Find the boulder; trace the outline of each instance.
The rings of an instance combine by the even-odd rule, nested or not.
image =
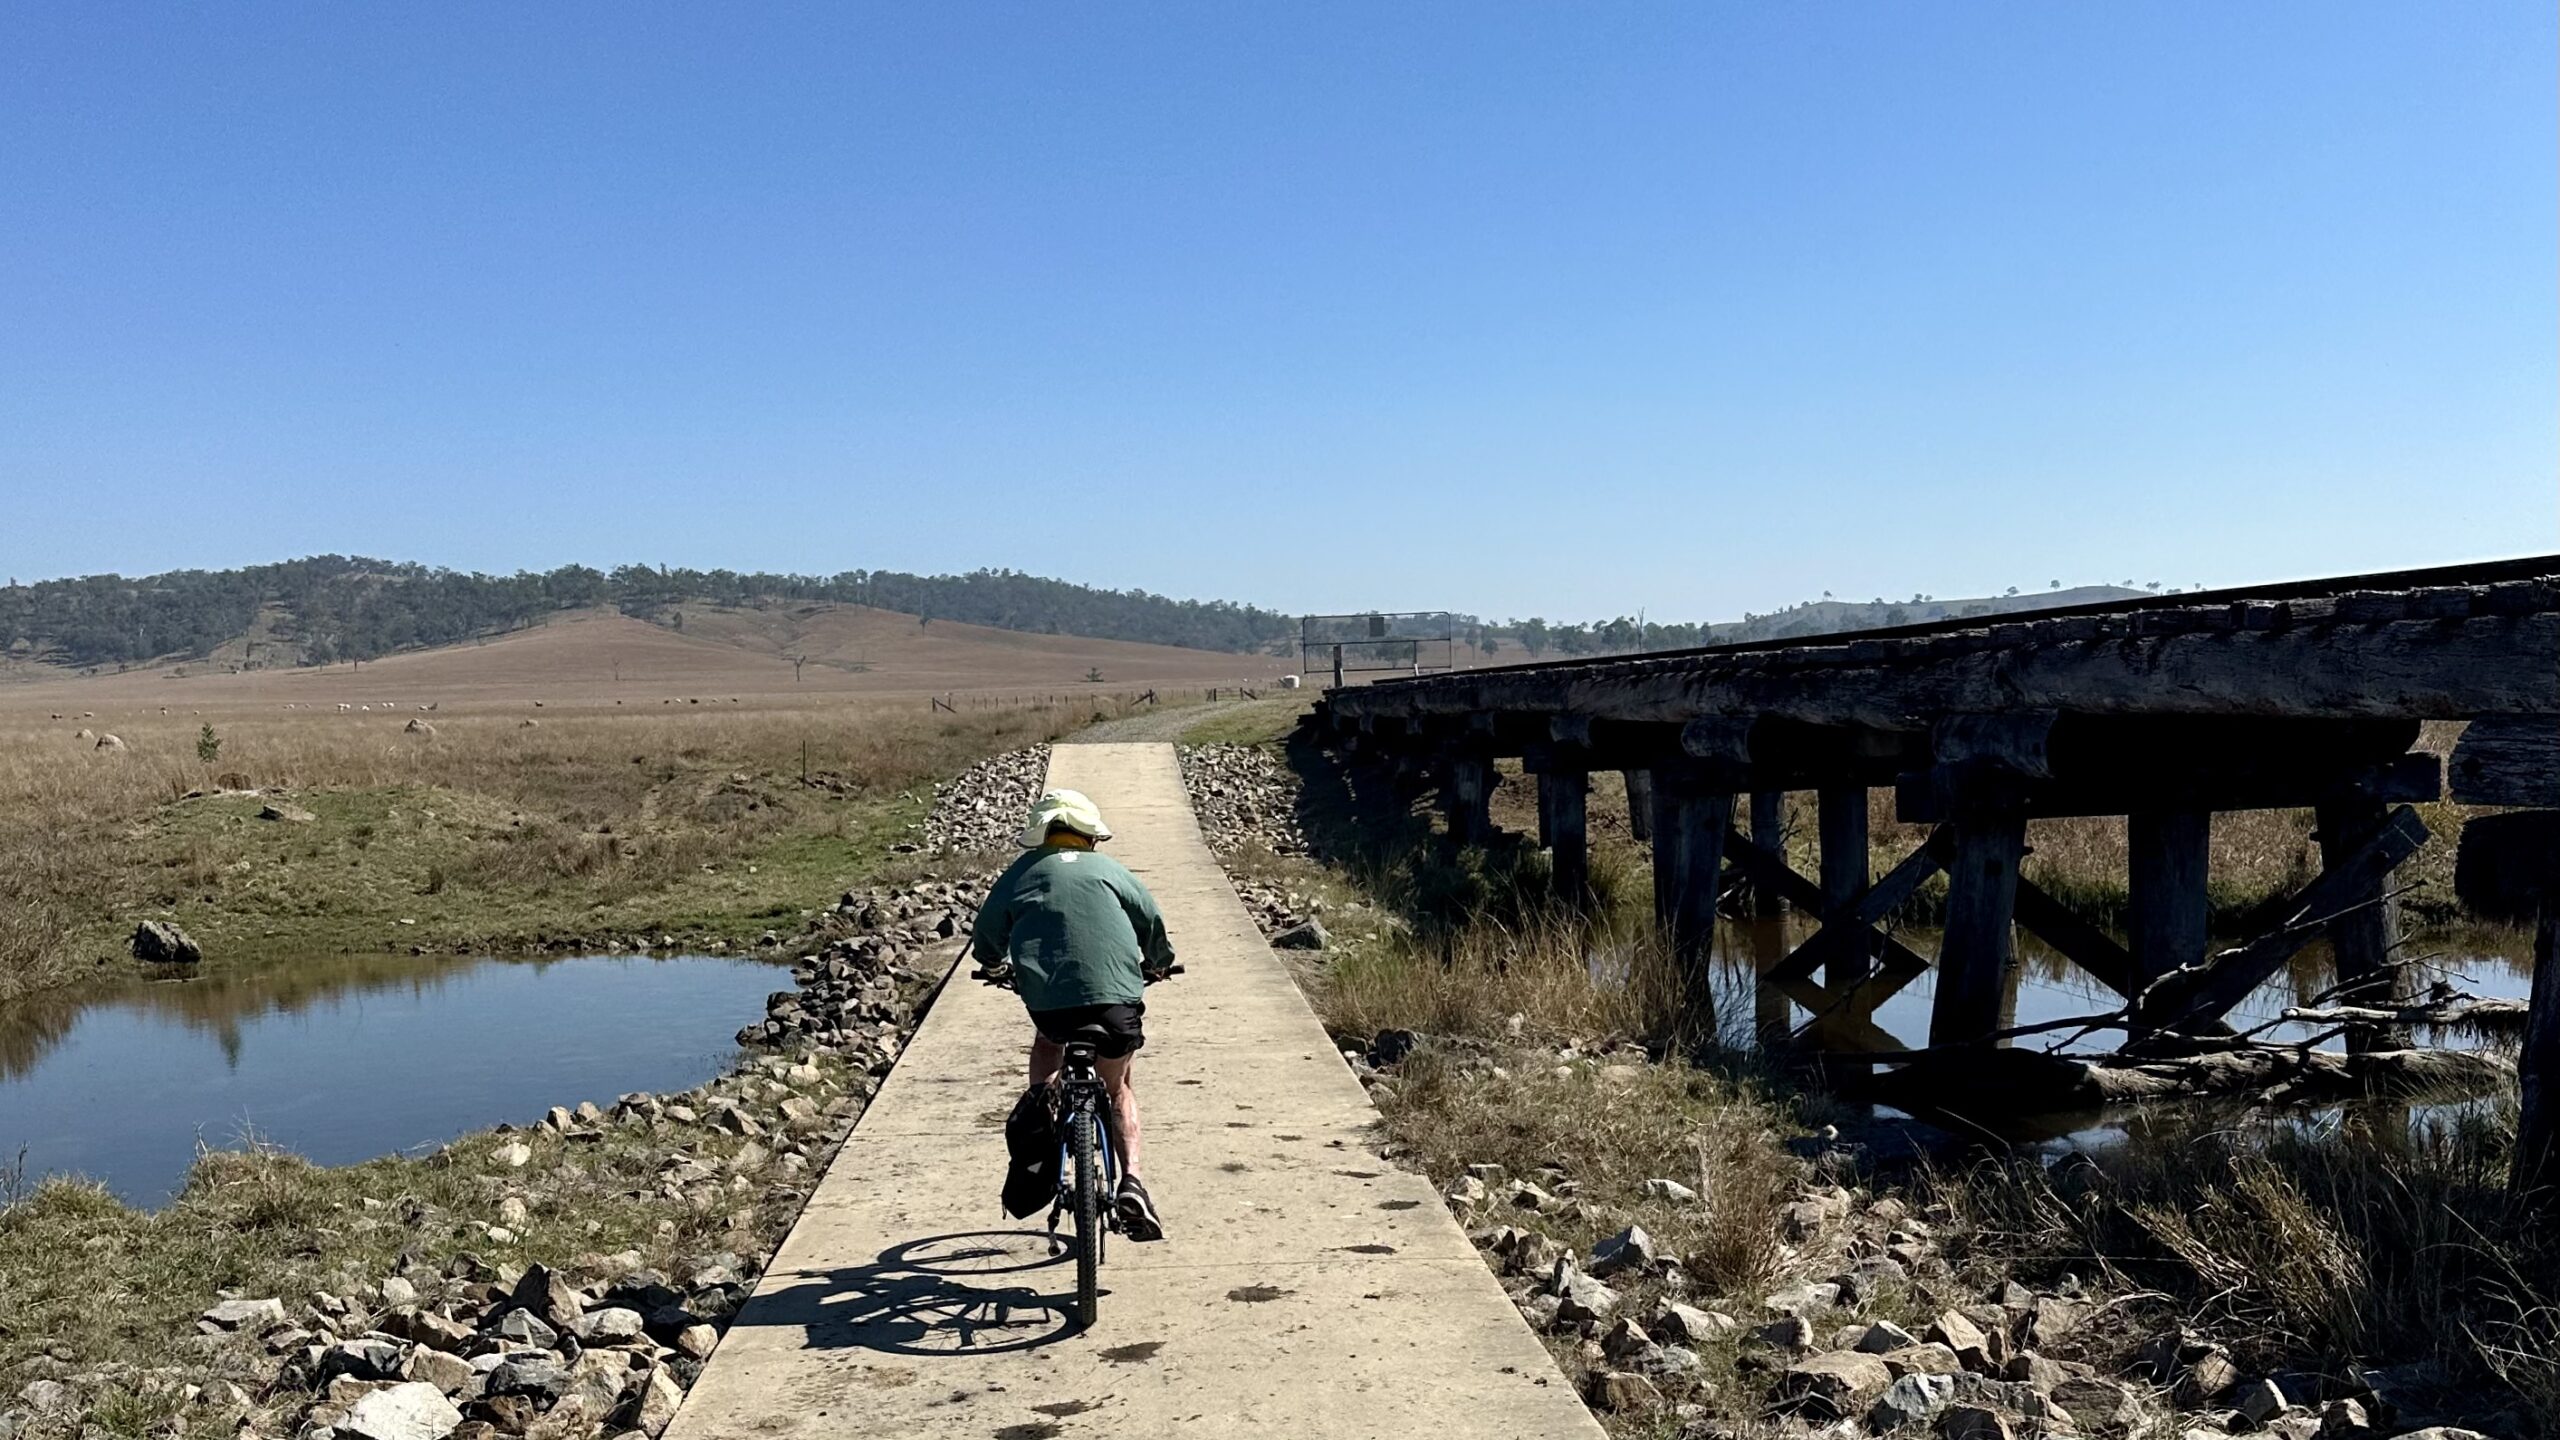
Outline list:
[[[498,1336],[537,1349],[551,1349],[558,1343],[558,1332],[538,1315],[529,1310],[518,1308],[509,1310],[500,1316],[493,1329]]]
[[[1886,1353],[1882,1356],[1889,1370],[1897,1377],[1913,1373],[1952,1375],[1964,1373],[1962,1365],[1952,1350],[1940,1343],[1926,1342]]]
[[[1606,1320],[1620,1304],[1621,1298],[1617,1291],[1598,1280],[1587,1276],[1574,1275],[1561,1286],[1557,1296],[1559,1303],[1556,1319],[1559,1324],[1572,1325]]]
[[[1865,1417],[1868,1428],[1877,1433],[1922,1430],[1953,1401],[1956,1382],[1948,1375],[1913,1373],[1892,1380]]]
[[[645,1327],[644,1318],[638,1311],[620,1307],[609,1307],[586,1314],[577,1331],[581,1339],[590,1346],[615,1346],[635,1343],[644,1337]]]
[[[1328,948],[1329,935],[1319,920],[1311,918],[1287,928],[1274,935],[1269,942],[1273,949],[1320,951]]]
[[[176,964],[197,964],[203,960],[202,948],[188,933],[173,923],[158,921],[143,921],[136,928],[130,940],[131,951],[136,959],[149,963]]]
[[[1894,1382],[1881,1358],[1856,1352],[1829,1352],[1792,1361],[1779,1378],[1777,1399],[1815,1421],[1835,1421],[1859,1413]]]
[[[2381,1431],[2373,1422],[2366,1407],[2359,1400],[2344,1398],[2330,1401],[2320,1412],[2319,1440],[2378,1440]]]
[[[584,1315],[584,1303],[576,1287],[564,1276],[544,1265],[538,1263],[527,1268],[513,1291],[513,1301],[519,1307],[533,1312],[556,1330],[574,1332]]]
[[[299,824],[313,823],[318,818],[314,812],[294,804],[282,801],[271,801],[261,807],[257,815],[258,819],[266,821]]]
[[[435,1386],[439,1393],[449,1396],[471,1396],[477,1393],[479,1375],[465,1359],[445,1351],[421,1345],[412,1350],[402,1370],[406,1379]]]
[[[555,1400],[568,1390],[572,1378],[569,1369],[556,1357],[546,1354],[518,1354],[506,1357],[488,1371],[486,1391],[491,1397],[506,1396],[542,1397]]]
[[[38,1415],[49,1415],[69,1411],[75,1398],[69,1387],[60,1381],[46,1378],[32,1381],[20,1390],[19,1399]]]
[[[683,1355],[699,1360],[708,1360],[718,1342],[718,1331],[710,1324],[694,1324],[677,1333],[672,1347]]]
[[[1730,1316],[1699,1309],[1666,1299],[1655,1310],[1649,1320],[1648,1331],[1657,1341],[1695,1347],[1738,1328],[1738,1322]]]
[[[1752,1342],[1792,1351],[1810,1350],[1814,1339],[1811,1323],[1799,1315],[1760,1326],[1751,1332],[1750,1338]]]
[[[1948,1347],[1967,1370],[1983,1374],[1997,1374],[2002,1365],[2001,1358],[1995,1355],[1992,1342],[1983,1330],[1967,1317],[1954,1311],[1943,1313],[1925,1329],[1923,1339]]]
[[[287,1312],[279,1298],[225,1300],[209,1308],[199,1316],[199,1329],[208,1333],[246,1330],[254,1335],[287,1321]]]
[[[318,1372],[323,1381],[343,1376],[362,1381],[385,1381],[399,1379],[404,1356],[400,1344],[389,1339],[367,1336],[339,1342],[326,1348],[320,1358]]]
[[[1941,1415],[1939,1433],[1941,1440],[2012,1440],[2013,1433],[2006,1417],[1996,1410],[1978,1405],[1965,1404],[1952,1406]]]
[[[435,1384],[408,1381],[358,1397],[334,1427],[338,1434],[364,1440],[443,1440],[463,1422],[461,1413]]]
[[[1641,1226],[1631,1226],[1600,1241],[1594,1248],[1589,1273],[1604,1278],[1632,1270],[1640,1272],[1650,1268],[1656,1260],[1656,1249],[1651,1237]]]
[[[2096,1376],[2075,1376],[2053,1387],[2049,1397],[2088,1429],[2100,1434],[2126,1434],[2135,1430],[2146,1420],[2145,1407],[2133,1389],[2121,1383]]]
[[[655,1366],[628,1393],[613,1417],[613,1423],[627,1430],[637,1430],[651,1437],[660,1435],[672,1420],[683,1400],[684,1393],[664,1366]]]
[[[1658,1389],[1644,1375],[1623,1371],[1592,1371],[1584,1377],[1582,1392],[1585,1401],[1592,1409],[1614,1413],[1640,1411],[1660,1404],[1662,1398]]]
[[[1645,1181],[1642,1188],[1649,1197],[1676,1203],[1690,1203],[1698,1198],[1695,1190],[1677,1181],[1665,1178],[1652,1178]]]
[[[1907,1330],[1889,1321],[1879,1321],[1867,1327],[1855,1342],[1853,1348],[1868,1354],[1885,1355],[1914,1346],[1919,1342]]]

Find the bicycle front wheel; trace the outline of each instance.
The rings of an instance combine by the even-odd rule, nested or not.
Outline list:
[[[1074,1173],[1076,1266],[1077,1291],[1070,1319],[1081,1329],[1096,1324],[1105,1216],[1097,1151],[1097,1115],[1089,1105],[1076,1107],[1071,1116],[1071,1143]]]

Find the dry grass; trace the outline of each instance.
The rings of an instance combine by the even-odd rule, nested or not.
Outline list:
[[[2099,1271],[2113,1292],[2151,1295],[2157,1324],[2193,1323],[2228,1344],[2251,1373],[2310,1365],[2337,1376],[2356,1366],[2429,1364],[2461,1410],[2477,1419],[2505,1404],[2539,1420],[2530,1433],[2550,1433],[2560,1414],[2560,1239],[2505,1189],[2513,1115],[2467,1109],[2436,1117],[2387,1110],[2355,1117],[2265,1118],[2227,1124],[2170,1112],[2136,1128],[2125,1144],[2052,1168],[2027,1158],[1934,1177],[1929,1187],[1967,1220],[1973,1262],[2000,1272]]]
[[[246,950],[378,948],[385,943],[502,944],[539,935],[662,928],[750,933],[831,897],[847,875],[875,865],[922,812],[932,781],[986,754],[1048,739],[1090,718],[1086,706],[989,707],[951,716],[898,705],[802,704],[544,713],[532,727],[522,711],[434,712],[432,735],[404,733],[404,716],[261,711],[117,720],[126,750],[98,750],[66,733],[76,721],[0,725],[0,1000],[88,974],[120,952],[121,933],[146,915],[174,918],[204,939],[216,958]],[[284,797],[319,816],[306,824],[256,819],[265,800]],[[221,748],[211,763],[197,757],[199,726],[211,724]],[[259,795],[215,793],[224,785],[257,787]]]

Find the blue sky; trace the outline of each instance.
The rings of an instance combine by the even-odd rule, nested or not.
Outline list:
[[[2212,584],[2560,549],[2560,113],[2551,4],[824,5],[12,6],[0,11],[0,570],[25,578],[356,552],[490,570],[626,560],[813,571],[1011,566],[1095,583],[1315,609],[1448,606],[1494,615],[1726,617],[1816,594],[1946,594],[2129,578]]]

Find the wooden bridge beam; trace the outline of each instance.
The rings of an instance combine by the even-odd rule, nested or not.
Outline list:
[[[1578,747],[1558,746],[1548,765],[1537,775],[1544,845],[1550,851],[1554,889],[1568,904],[1579,906],[1588,897],[1590,885],[1587,825],[1588,773]]]
[[[1631,837],[1640,844],[1653,840],[1653,806],[1651,770],[1644,768],[1622,770]]]
[[[1785,854],[1784,833],[1783,791],[1757,789],[1750,792],[1749,813],[1752,840],[1763,850],[1783,859]],[[1749,891],[1752,913],[1763,919],[1776,917],[1783,912],[1784,898],[1776,885],[1755,877]]]
[[[2407,966],[2393,964],[2393,952],[2401,942],[2399,904],[2389,889],[2389,872],[2366,869],[2342,876],[2339,912],[2327,928],[2343,999],[2349,1003],[2397,1009],[2415,994],[2414,976]],[[2367,794],[2332,799],[2314,812],[2325,872],[2347,866],[2386,824],[2392,811],[2386,803]],[[2406,1048],[2410,1037],[2405,1026],[2360,1025],[2349,1028],[2347,1043],[2350,1054]]]
[[[1940,776],[1941,791],[1951,800],[1949,886],[1930,1036],[1932,1045],[1979,1042],[2000,1029],[2007,973],[2014,964],[2014,936],[2020,863],[2024,852],[2025,816],[2013,774],[1989,766],[1971,765]]]
[[[2207,811],[2143,809],[2128,816],[2128,884],[2131,973],[2128,978],[2136,991],[2181,966],[2200,964],[2207,956],[2209,905],[2207,886],[2211,813]]]
[[[1726,835],[1732,824],[1733,794],[1711,788],[1700,773],[1680,766],[1654,771],[1652,788],[1654,811],[1653,873],[1656,922],[1681,976],[1686,1027],[1694,1040],[1710,1039],[1716,1033],[1711,964]]]
[[[1831,785],[1817,791],[1818,867],[1824,922],[1849,912],[1866,893],[1870,879],[1869,792],[1864,785]],[[1834,989],[1845,989],[1863,980],[1871,970],[1872,943],[1845,946],[1826,958],[1825,979]]]

